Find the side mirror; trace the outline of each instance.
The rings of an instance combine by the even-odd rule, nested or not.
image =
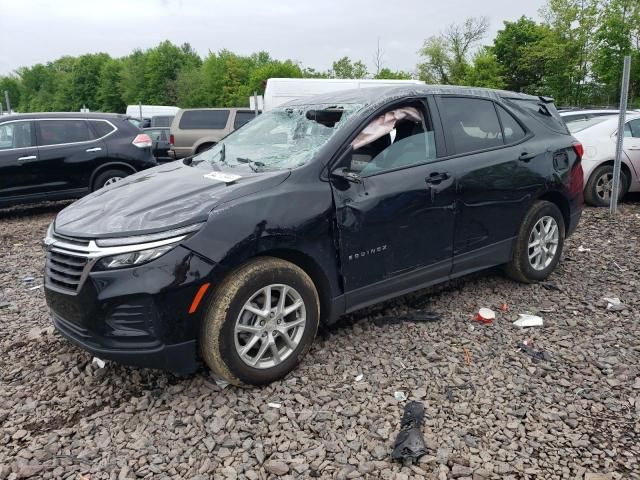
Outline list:
[[[362,183],[362,179],[359,174],[355,172],[350,170],[346,167],[341,167],[332,171],[331,176],[335,178],[339,178],[347,181],[351,183],[355,183],[357,184]]]

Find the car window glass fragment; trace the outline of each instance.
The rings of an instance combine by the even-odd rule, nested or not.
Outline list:
[[[319,149],[343,126],[352,113],[359,109],[360,105],[346,104],[348,105],[312,105],[287,107],[270,111],[259,116],[228,136],[212,148],[194,157],[191,165],[209,167],[216,164],[222,164],[227,167],[248,166],[253,170],[294,168],[308,163]]]

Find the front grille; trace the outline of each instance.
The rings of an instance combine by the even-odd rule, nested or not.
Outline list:
[[[80,286],[84,271],[88,261],[87,257],[83,256],[79,253],[65,252],[58,250],[50,250],[47,255],[46,268],[46,279],[50,284],[62,289],[77,292]]]

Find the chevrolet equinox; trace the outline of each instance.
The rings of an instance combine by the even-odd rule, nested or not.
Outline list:
[[[320,321],[332,323],[345,313],[472,272],[501,264],[514,280],[533,283],[547,278],[559,263],[565,237],[576,229],[583,205],[582,146],[569,134],[551,99],[497,90],[431,86],[365,88],[305,98],[267,112],[201,154],[139,172],[91,194],[61,211],[46,233],[45,290],[54,325],[67,339],[98,357],[136,366],[159,368],[181,373],[194,372],[201,357],[216,375],[238,385],[262,385],[283,377],[298,364],[313,342]]]

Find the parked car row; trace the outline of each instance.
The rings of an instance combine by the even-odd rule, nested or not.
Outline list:
[[[125,115],[73,113],[40,113],[3,116],[0,120],[0,206],[46,200],[77,198],[116,182],[131,174],[158,165],[151,151],[152,141],[149,135],[140,131]]]

